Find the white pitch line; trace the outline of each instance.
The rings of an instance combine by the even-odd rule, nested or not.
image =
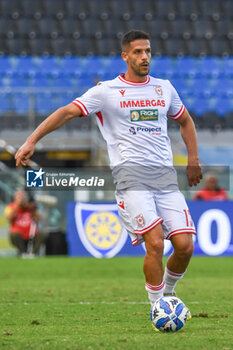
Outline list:
[[[111,305],[118,305],[122,304],[127,305],[148,305],[151,304],[147,301],[138,301],[140,302],[134,301],[117,301],[113,302],[103,301],[97,302],[99,301],[93,302],[89,301],[85,302],[79,301],[81,302],[47,302],[38,302],[34,301],[36,302],[5,302],[1,302],[0,305],[12,305],[21,304],[25,305],[25,306],[34,304],[43,305],[56,305],[54,304],[61,305]],[[188,305],[192,304],[195,305],[214,304],[214,302],[208,301],[201,301],[203,302],[195,301],[185,301],[185,304]],[[221,301],[221,303],[226,304],[232,304],[233,302],[233,301],[226,301],[225,303]]]

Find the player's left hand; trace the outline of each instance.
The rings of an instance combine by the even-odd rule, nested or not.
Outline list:
[[[189,186],[196,186],[201,180],[203,176],[202,175],[202,170],[200,166],[201,165],[188,165],[186,171],[187,176],[188,180]]]

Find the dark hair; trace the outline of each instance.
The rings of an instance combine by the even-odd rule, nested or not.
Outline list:
[[[123,35],[121,42],[122,49],[124,49],[126,45],[128,45],[132,42],[139,39],[143,39],[150,40],[150,35],[147,33],[143,31],[139,30],[131,30]]]

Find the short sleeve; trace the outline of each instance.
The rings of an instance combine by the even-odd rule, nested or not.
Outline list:
[[[104,96],[103,89],[104,89],[103,84],[100,84],[90,89],[80,97],[75,99],[72,103],[76,105],[81,109],[83,116],[94,113],[97,113],[101,111],[103,107],[103,100]]]
[[[185,107],[182,102],[176,90],[170,82],[169,83],[169,84],[171,92],[171,101],[170,106],[168,112],[168,116],[176,120],[180,118],[183,114],[185,110]]]

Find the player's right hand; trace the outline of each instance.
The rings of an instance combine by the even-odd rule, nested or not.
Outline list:
[[[34,144],[30,143],[27,140],[18,150],[15,155],[16,165],[16,167],[26,166],[29,164],[30,158],[33,155],[34,151]]]

